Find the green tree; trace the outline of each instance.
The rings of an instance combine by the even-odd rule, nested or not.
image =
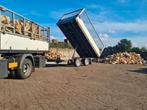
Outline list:
[[[118,44],[112,47],[111,46],[104,49],[106,50],[103,52],[106,52],[102,54],[107,54],[105,56],[117,53],[122,52],[131,52],[132,50],[132,42],[131,41],[126,39],[122,39],[122,41],[121,39],[119,43],[118,41]],[[135,51],[139,49],[135,49],[134,47],[133,51]]]
[[[147,52],[147,51],[146,47],[142,47],[140,50],[140,51],[145,52]]]
[[[119,52],[130,52],[132,47],[132,42],[131,41],[126,39],[124,39],[120,40],[120,41],[116,47],[117,47],[116,50],[117,48]]]
[[[133,47],[131,50],[131,52],[139,53],[140,52],[140,48],[138,47]]]
[[[71,44],[63,43],[57,43],[59,42],[55,43],[57,42],[51,42],[50,45],[51,48],[67,48],[71,49],[72,48]]]

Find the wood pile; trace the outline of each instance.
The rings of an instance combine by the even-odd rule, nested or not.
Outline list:
[[[107,58],[106,57],[104,62],[106,63],[113,64],[142,64],[140,65],[145,64],[145,61],[141,58],[140,54],[133,53],[129,53],[125,52],[123,53],[118,53],[113,55],[109,55]]]
[[[32,28],[33,38],[39,38],[39,26],[36,24],[32,23]]]
[[[48,54],[48,58],[51,59],[61,58],[65,57],[63,53],[60,52],[56,49],[50,49],[49,53]]]
[[[9,25],[10,23],[10,18],[7,16],[1,15],[1,21],[4,25],[5,24]]]
[[[33,38],[36,38],[36,36],[38,37],[36,34],[40,34],[39,33],[39,26],[38,25],[28,21],[25,23],[25,31],[27,32],[26,36],[27,35],[31,37],[31,35],[33,34],[35,34],[35,35],[33,35]],[[24,25],[23,21],[19,20],[17,20],[16,19],[15,24],[16,33],[21,34],[23,34],[23,25]],[[32,32],[32,34],[30,33]]]
[[[1,23],[7,26],[8,27],[4,27],[3,29],[7,31],[8,32],[12,32],[12,28],[10,27],[11,25],[10,24],[11,22],[9,17],[7,16],[2,15],[0,16],[1,22]],[[1,29],[0,30],[2,30],[2,27]]]
[[[25,28],[26,34],[25,35],[35,38],[39,38],[39,25],[36,24],[30,21],[26,21],[25,24]],[[5,29],[5,31],[10,32],[14,31],[13,30],[12,26],[13,22],[11,19],[10,21],[10,17],[2,15],[1,14],[1,18],[0,18],[3,25],[4,23]],[[14,22],[15,26],[15,32],[18,34],[22,34],[23,36],[24,32],[24,24],[23,20],[15,20]]]
[[[32,22],[28,21],[26,21],[25,26],[26,35],[34,38],[39,38],[39,25],[36,24]]]
[[[38,34],[39,32],[39,26],[36,24],[32,23],[32,32]]]
[[[24,34],[30,37],[32,36],[31,32],[31,28],[32,24],[31,26],[32,23],[30,21],[26,21],[25,24],[25,31],[27,32]]]
[[[30,21],[26,21],[25,24],[25,30],[27,31],[31,31],[31,22]]]
[[[23,34],[23,25],[24,25],[23,21],[19,20],[15,20],[15,32],[18,34]]]

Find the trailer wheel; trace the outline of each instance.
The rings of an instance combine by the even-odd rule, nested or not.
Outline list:
[[[92,62],[92,59],[89,59],[89,63],[91,66]]]
[[[32,75],[33,65],[31,60],[26,58],[26,60],[25,58],[22,64],[22,65],[19,66],[21,67],[16,70],[16,78],[22,79],[26,79],[26,78],[30,77],[31,73]]]
[[[83,58],[83,63],[86,67],[87,66],[90,64],[90,59],[86,58],[84,60]]]
[[[80,59],[76,59],[74,60],[74,64],[76,67],[80,67],[81,65],[81,60]]]
[[[8,79],[12,79],[15,78],[15,71],[10,71],[10,73],[8,75]]]
[[[73,61],[71,60],[72,59],[68,60],[67,64],[70,65],[71,65]]]

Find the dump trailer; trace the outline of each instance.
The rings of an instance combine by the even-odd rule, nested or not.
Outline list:
[[[91,64],[93,58],[94,59],[98,59],[103,51],[104,47],[104,45],[101,39],[95,29],[86,12],[85,9],[80,9],[63,15],[61,19],[59,20],[57,24],[58,26],[67,38],[75,50],[79,55],[80,57],[78,58],[73,56],[68,62],[69,63],[75,64],[75,66],[80,66],[82,62],[85,65]]]
[[[45,65],[45,55],[49,50],[50,28],[43,27],[36,23],[26,18],[21,15],[2,6],[0,6],[0,78],[9,77],[13,77],[23,79],[27,78],[31,75],[34,70],[35,72],[35,67],[44,67]]]

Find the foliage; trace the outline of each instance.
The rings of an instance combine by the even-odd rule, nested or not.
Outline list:
[[[131,52],[139,53],[140,52],[140,48],[138,47],[133,47],[131,50]]]
[[[145,52],[147,52],[147,51],[146,47],[142,47],[140,50],[140,51]]]
[[[51,42],[50,45],[51,48],[71,48],[73,47],[69,44],[65,43],[55,43]]]
[[[110,46],[111,47],[107,47],[107,49],[110,53],[114,54],[112,53],[126,52],[130,52],[132,47],[132,42],[131,41],[126,39],[122,39],[122,41],[121,39],[119,43],[118,41],[118,44],[112,47]]]
[[[131,41],[126,39],[124,39],[120,40],[121,41],[117,44],[116,48],[117,48],[119,52],[130,52],[132,47],[132,42]]]

